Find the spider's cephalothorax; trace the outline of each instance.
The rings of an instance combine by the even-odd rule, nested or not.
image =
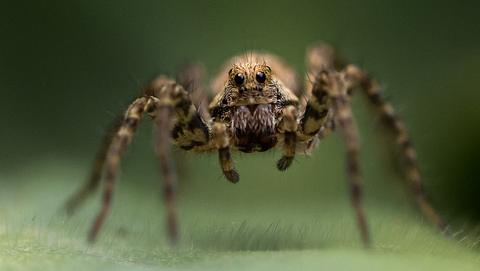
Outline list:
[[[265,151],[275,146],[278,142],[277,133],[277,126],[282,117],[282,110],[288,105],[292,105],[296,106],[298,103],[298,98],[287,89],[276,75],[272,72],[272,68],[266,64],[265,60],[269,55],[260,55],[252,53],[247,57],[237,57],[238,60],[228,72],[228,77],[223,88],[218,92],[210,105],[210,110],[213,121],[218,121],[226,124],[229,136],[232,140],[232,146],[243,152]]]
[[[103,172],[105,172],[105,182],[102,208],[90,230],[89,240],[95,239],[108,212],[121,157],[132,139],[138,123],[144,114],[148,114],[154,120],[156,129],[156,152],[162,168],[168,232],[171,241],[175,242],[178,236],[177,221],[174,200],[174,187],[176,180],[170,149],[170,141],[185,151],[207,152],[217,152],[221,168],[226,178],[233,183],[239,182],[239,176],[234,168],[231,151],[253,152],[264,151],[279,146],[283,154],[277,163],[278,170],[287,170],[297,153],[309,153],[318,141],[328,135],[335,129],[343,139],[346,149],[347,175],[351,198],[363,242],[369,245],[369,233],[361,202],[362,194],[359,164],[359,153],[360,147],[357,130],[351,109],[350,100],[356,89],[361,89],[384,119],[389,129],[393,131],[405,162],[406,176],[412,192],[422,212],[441,230],[445,230],[445,224],[429,202],[422,187],[415,151],[404,124],[395,113],[392,106],[381,95],[379,84],[366,73],[355,65],[345,65],[329,45],[318,43],[307,51],[307,78],[303,91],[294,71],[279,58],[270,54],[252,53],[231,59],[212,82],[210,89],[213,97],[207,108],[200,97],[206,97],[201,80],[202,70],[196,66],[184,70],[179,76],[179,83],[165,76],[159,76],[146,87],[144,94],[133,101],[124,114],[106,136],[99,152],[89,180],[67,203],[67,210],[72,213],[86,197],[98,187]]]

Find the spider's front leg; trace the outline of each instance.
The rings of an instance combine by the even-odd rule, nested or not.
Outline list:
[[[307,101],[304,113],[299,120],[299,129],[302,141],[306,141],[316,137],[322,138],[328,135],[333,129],[333,117],[329,102],[329,93],[318,83],[318,78],[322,71],[333,69],[335,61],[333,50],[330,46],[321,43],[308,49],[306,57],[307,60],[308,72],[306,80],[306,97]]]
[[[192,101],[188,92],[180,85],[174,81],[162,76],[152,82],[147,94],[154,97],[155,102],[149,113],[154,118],[156,126],[156,153],[158,157],[163,177],[163,190],[166,212],[167,227],[170,241],[173,245],[177,242],[178,236],[178,229],[175,205],[175,186],[177,182],[177,173],[172,159],[171,150],[171,136],[179,147],[185,150],[189,150],[194,149],[199,151],[204,150],[209,148],[210,138],[208,124],[203,120]]]
[[[176,181],[176,173],[170,152],[171,136],[173,136],[179,146],[184,149],[201,148],[209,143],[209,130],[207,126],[198,114],[190,99],[188,92],[173,81],[162,76],[154,80],[147,88],[143,97],[136,99],[127,110],[119,128],[111,139],[105,158],[105,182],[102,207],[90,231],[89,240],[94,242],[109,210],[115,181],[121,158],[128,145],[132,139],[137,126],[144,112],[148,113],[155,121],[157,134],[156,141],[156,149],[163,175],[163,190],[166,207],[168,232],[171,243],[175,243],[178,237],[177,221],[174,200],[174,193]]]
[[[114,188],[114,183],[117,175],[121,157],[131,141],[133,137],[139,122],[144,112],[149,110],[153,103],[152,99],[148,97],[142,97],[135,100],[128,108],[119,128],[107,143],[110,142],[105,157],[105,162],[101,164],[105,167],[105,182],[102,200],[102,207],[95,220],[88,236],[89,241],[94,241],[102,225],[109,210]]]
[[[349,184],[351,201],[355,211],[357,222],[362,238],[363,244],[368,247],[370,244],[370,237],[366,218],[362,204],[362,184],[359,163],[359,158],[360,146],[357,129],[353,116],[348,95],[349,84],[345,79],[343,74],[330,70],[317,70],[317,74],[313,73],[315,79],[311,85],[311,96],[307,103],[305,113],[300,119],[300,135],[304,140],[330,133],[333,128],[331,123],[335,123],[346,147],[346,164],[348,184]]]
[[[239,175],[234,167],[230,149],[229,144],[229,137],[227,133],[227,128],[225,124],[220,122],[214,122],[212,126],[212,143],[215,148],[218,149],[219,161],[221,167],[225,177],[232,183],[237,183],[239,180]]]
[[[308,67],[309,72],[307,86],[307,102],[304,114],[299,119],[299,135],[303,141],[311,140],[316,137],[322,137],[328,135],[336,126],[346,146],[347,177],[350,190],[350,195],[352,204],[354,208],[358,225],[364,245],[369,247],[370,241],[369,231],[366,218],[362,204],[362,185],[359,164],[359,157],[360,147],[357,129],[352,113],[348,93],[350,86],[343,73],[335,72],[334,67],[338,65],[332,48],[324,44],[320,44],[309,49],[307,53]]]
[[[297,119],[297,110],[295,106],[289,105],[283,109],[282,115],[282,119],[278,126],[279,133],[283,134],[284,139],[283,146],[283,156],[278,160],[277,164],[277,168],[282,171],[286,170],[291,164],[295,156],[297,137],[296,133],[298,128]]]

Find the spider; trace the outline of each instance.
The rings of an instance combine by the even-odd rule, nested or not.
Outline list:
[[[310,153],[317,143],[335,130],[343,140],[346,150],[346,169],[350,195],[362,241],[367,246],[371,243],[367,222],[362,205],[362,187],[359,164],[360,147],[357,128],[352,113],[350,99],[357,89],[365,94],[384,120],[385,125],[394,132],[404,162],[407,181],[419,207],[425,216],[443,232],[446,226],[429,201],[423,189],[414,147],[404,124],[394,111],[393,107],[383,98],[380,86],[369,74],[355,65],[345,63],[328,44],[320,42],[307,49],[307,77],[303,90],[294,71],[279,57],[267,53],[253,52],[230,59],[211,83],[213,98],[208,106],[193,102],[194,90],[201,89],[201,73],[198,68],[186,69],[179,77],[178,83],[166,76],[158,76],[146,86],[142,94],[129,105],[123,117],[119,119],[107,134],[99,152],[89,179],[67,202],[66,209],[71,214],[99,186],[103,173],[105,178],[102,206],[89,232],[88,239],[94,242],[110,208],[115,183],[121,159],[130,142],[143,115],[149,115],[156,125],[155,148],[163,175],[163,191],[166,208],[166,221],[169,239],[174,245],[178,238],[178,225],[175,206],[175,195],[176,173],[172,159],[170,143],[172,142],[181,149],[194,152],[217,152],[221,170],[228,181],[238,183],[239,175],[234,167],[231,151],[250,153],[266,151],[276,147],[281,148],[283,154],[276,164],[278,170],[285,171],[291,164],[296,154]]]

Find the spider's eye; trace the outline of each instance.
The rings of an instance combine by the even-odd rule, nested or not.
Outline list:
[[[256,81],[260,83],[264,83],[266,80],[266,76],[264,72],[257,72],[256,75]]]
[[[235,75],[234,80],[237,85],[241,85],[243,84],[245,80],[245,76],[243,74],[239,73]]]

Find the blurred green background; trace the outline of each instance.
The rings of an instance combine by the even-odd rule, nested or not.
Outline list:
[[[103,133],[110,121],[154,74],[165,73],[173,77],[184,63],[195,61],[204,62],[211,76],[229,56],[253,49],[267,50],[283,57],[303,75],[305,47],[318,40],[325,40],[336,46],[347,58],[372,72],[385,87],[385,92],[408,125],[417,149],[426,187],[436,206],[457,231],[470,233],[480,219],[480,181],[477,171],[480,154],[480,94],[479,90],[480,34],[479,4],[469,1],[247,1],[0,1],[0,88],[2,105],[0,109],[0,176],[1,194],[0,221],[4,221],[2,233],[9,241],[1,247],[14,250],[32,228],[49,230],[54,237],[35,238],[32,242],[40,247],[62,238],[81,243],[97,206],[98,198],[72,222],[64,220],[55,213],[64,200],[85,178]],[[182,174],[179,190],[180,206],[186,239],[191,236],[193,249],[216,248],[231,250],[337,247],[358,246],[358,239],[348,201],[341,142],[335,136],[322,142],[311,157],[299,157],[287,173],[278,173],[273,164],[280,155],[278,151],[255,155],[234,154],[241,179],[239,185],[231,185],[222,178],[215,155],[177,154]],[[380,247],[389,247],[419,222],[418,234],[436,235],[415,209],[403,183],[400,170],[390,152],[396,153],[382,137],[379,120],[359,96],[354,102],[363,146],[362,160],[367,211],[372,222],[372,235]],[[112,237],[105,248],[117,246],[118,232],[124,232],[137,248],[163,246],[151,240],[163,235],[163,211],[159,198],[160,181],[152,148],[151,124],[145,121],[124,162],[113,214],[104,234]],[[218,234],[217,227],[228,231],[229,225],[240,232],[240,237]],[[419,247],[413,236],[404,250]],[[241,228],[246,220],[254,235]],[[283,230],[271,230],[268,225],[281,225]],[[207,231],[202,233],[192,225],[199,225]],[[311,232],[320,232],[316,239],[310,236]],[[121,253],[132,255],[127,248]],[[258,236],[251,240],[244,236]]]

